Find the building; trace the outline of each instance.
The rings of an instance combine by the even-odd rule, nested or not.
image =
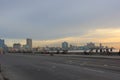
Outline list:
[[[100,49],[104,48],[104,45],[103,47],[101,42],[99,46]]]
[[[91,48],[95,48],[96,47],[94,43],[90,42],[91,43],[87,43],[86,47]]]
[[[69,48],[68,43],[69,42],[63,42],[62,45],[62,49],[66,49],[65,50]]]
[[[26,41],[26,45],[28,49],[32,49],[32,39],[27,38]]]
[[[4,49],[5,47],[5,41],[1,39],[0,40],[0,48]]]
[[[6,48],[4,47],[6,47],[5,42],[4,40],[0,39],[0,54],[3,54]]]
[[[29,47],[27,45],[22,45],[24,46],[21,48],[26,49]]]
[[[19,50],[21,49],[21,44],[19,43],[14,43],[13,46],[14,49]]]

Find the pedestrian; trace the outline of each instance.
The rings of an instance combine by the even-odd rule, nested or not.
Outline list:
[[[120,48],[118,54],[120,57]]]

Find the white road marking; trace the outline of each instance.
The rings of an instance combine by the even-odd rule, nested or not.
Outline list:
[[[109,65],[106,64],[102,65],[107,67]]]
[[[88,68],[83,68],[86,70],[92,71],[95,72],[104,73],[104,71],[92,69]]]
[[[116,66],[110,66],[116,68],[120,68],[120,67]]]

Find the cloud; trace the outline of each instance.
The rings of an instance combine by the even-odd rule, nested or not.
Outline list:
[[[73,37],[80,36],[80,37],[88,34],[88,33],[94,36],[87,36],[86,38],[90,38],[94,37],[99,38],[101,35],[102,34],[97,34],[101,31],[96,31],[95,30],[106,28],[119,28],[120,24],[120,15],[119,17],[120,11],[119,9],[120,5],[119,6],[120,1],[118,0],[9,0],[1,0],[0,3],[0,33],[2,37],[17,39],[22,39],[28,37],[38,40],[49,40],[53,39],[53,40],[58,38],[59,39]],[[95,31],[94,35],[90,33],[90,31]],[[106,35],[106,36],[111,37],[111,34],[110,36]]]

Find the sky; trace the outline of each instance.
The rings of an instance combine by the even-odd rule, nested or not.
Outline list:
[[[25,40],[24,39],[28,38],[32,38],[34,41],[34,45],[40,46],[39,45],[43,45],[43,42],[50,43],[48,44],[63,41],[75,42],[73,41],[88,42],[92,41],[95,42],[120,42],[120,0],[0,0],[0,38],[6,39],[6,43],[9,45],[13,45],[11,44],[15,42],[20,42],[24,44],[25,44]],[[41,44],[37,45],[39,43]]]

